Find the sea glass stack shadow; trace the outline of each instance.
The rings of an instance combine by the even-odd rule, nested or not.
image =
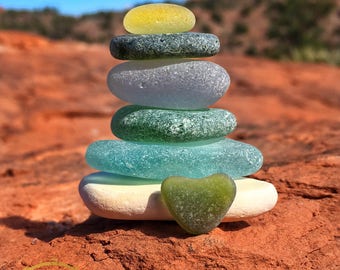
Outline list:
[[[217,64],[199,58],[212,56],[218,53],[220,48],[219,39],[213,34],[188,32],[194,27],[196,19],[193,13],[185,7],[171,4],[149,4],[132,9],[125,15],[123,23],[128,34],[114,37],[110,44],[111,55],[119,60],[128,60],[110,69],[107,79],[108,86],[113,95],[130,104],[119,109],[112,118],[111,125],[112,133],[121,140],[103,140],[92,143],[87,149],[86,160],[90,166],[100,171],[85,177],[79,187],[80,193],[87,207],[96,215],[117,219],[171,219],[171,216],[162,203],[160,197],[160,185],[165,178],[172,176],[195,178],[201,178],[218,173],[227,174],[237,182],[246,179],[263,195],[260,209],[255,210],[244,203],[244,194],[252,196],[245,184],[236,184],[238,190],[230,212],[223,221],[236,220],[266,212],[275,205],[277,197],[276,190],[268,183],[244,177],[254,173],[262,167],[263,159],[261,152],[254,146],[225,137],[236,128],[236,119],[233,113],[223,109],[209,107],[224,96],[230,84],[230,79],[226,70]]]

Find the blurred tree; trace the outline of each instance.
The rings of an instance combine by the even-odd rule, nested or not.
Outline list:
[[[219,12],[213,11],[211,14],[211,18],[215,23],[219,24],[223,22],[223,17],[221,13]]]
[[[66,16],[53,16],[52,23],[52,30],[49,34],[50,37],[54,39],[58,39],[70,37],[72,33],[73,28],[75,24],[76,20],[74,17]]]
[[[192,8],[199,7],[206,10],[215,11],[220,11],[224,9],[228,9],[233,8],[239,4],[237,3],[241,0],[218,0],[220,1],[214,0],[216,1],[208,0],[190,0],[192,1],[187,1],[185,5],[186,6],[189,8]]]
[[[238,21],[236,21],[233,28],[233,32],[235,35],[239,35],[246,34],[248,31],[249,30],[247,25],[245,23]]]
[[[321,38],[322,30],[320,21],[330,13],[335,5],[335,0],[324,0],[320,1],[316,0],[275,0],[273,1],[268,1],[266,12],[270,20],[269,27],[267,34],[268,38],[275,42],[274,47],[267,50],[267,53],[274,57],[278,57],[282,55],[286,55],[290,54],[292,49],[309,47],[316,48],[320,48],[325,45]]]

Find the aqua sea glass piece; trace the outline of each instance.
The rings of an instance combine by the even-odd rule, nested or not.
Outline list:
[[[186,33],[166,34],[144,35],[127,35],[117,36],[112,39],[110,45],[110,51],[112,56],[118,59],[125,60],[141,60],[148,59],[171,58],[182,58],[205,57],[211,56],[217,54],[220,48],[220,42],[216,35],[205,33],[198,33],[188,32]]]
[[[170,176],[180,176],[194,178],[199,178],[218,173],[223,173],[229,175],[230,177],[237,178],[251,174],[255,172],[261,167],[263,160],[261,152],[256,148],[251,145],[224,138],[201,142],[181,143],[142,143],[113,140],[96,141],[89,146],[86,153],[86,160],[89,165],[98,170],[124,175],[155,179],[164,179]]]
[[[99,171],[101,172],[96,172],[88,175],[83,178],[83,185],[86,184],[92,183],[93,184],[102,184],[113,185],[122,186],[120,185],[127,186],[151,185],[159,184],[159,180],[142,178],[128,176],[109,173],[107,172],[103,172]]]
[[[206,233],[217,227],[226,214],[234,200],[236,193],[236,186],[234,181],[228,176],[224,174],[215,174],[205,178],[197,179],[193,179],[189,178],[172,176],[164,180],[161,186],[161,195],[169,211],[180,226],[189,233],[194,234],[201,234]]]
[[[225,69],[215,63],[199,60],[171,59],[162,59],[160,60],[143,60],[129,61],[118,65],[111,69],[108,75],[107,81],[109,88],[114,95],[123,100],[133,104],[156,107],[175,109],[198,109],[205,108],[214,103],[223,96],[230,84],[230,79]]]
[[[152,142],[183,142],[196,141],[222,137],[233,131],[236,126],[236,119],[234,115],[226,110],[218,109],[192,110],[178,110],[160,109],[135,105],[130,105],[122,108],[116,112],[112,119],[111,125],[111,129],[114,135],[124,140]]]

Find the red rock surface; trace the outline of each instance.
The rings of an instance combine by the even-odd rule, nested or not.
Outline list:
[[[82,176],[94,171],[84,163],[84,152],[88,144],[99,139],[112,138],[109,126],[111,115],[124,104],[109,93],[105,83],[106,75],[110,67],[118,63],[110,55],[107,47],[77,43],[54,43],[39,37],[7,32],[0,32],[0,166],[0,269],[23,269],[41,262],[56,261],[72,265],[79,269],[312,269],[339,269],[339,251],[337,247],[339,218],[340,132],[340,69],[323,65],[279,63],[261,59],[253,59],[224,55],[208,59],[225,67],[231,74],[232,86],[228,93],[214,106],[228,109],[237,116],[239,125],[231,137],[255,145],[263,152],[265,158],[264,167],[253,176],[273,183],[279,191],[279,201],[275,209],[264,215],[242,222],[223,224],[207,235],[193,236],[187,235],[173,222],[141,222],[113,221],[91,216],[78,195],[77,186]],[[57,269],[51,266],[43,269]]]

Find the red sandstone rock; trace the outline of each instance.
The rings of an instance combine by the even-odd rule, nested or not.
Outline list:
[[[37,35],[30,33],[20,32],[11,30],[5,31],[3,29],[0,33],[0,46],[2,47],[6,47],[11,49],[28,50],[30,49],[45,48],[48,46],[52,46],[52,43],[47,39]]]
[[[0,46],[6,40],[6,48],[16,47],[12,50],[0,51],[0,177],[2,185],[0,191],[0,270],[19,269],[48,261],[58,261],[71,264],[80,269],[294,269],[339,269],[339,254],[336,243],[339,220],[340,130],[340,69],[323,65],[279,63],[261,59],[253,59],[224,55],[208,59],[225,67],[231,75],[232,85],[226,96],[214,106],[228,109],[237,116],[239,125],[231,137],[255,145],[263,152],[265,159],[264,167],[253,176],[273,183],[279,191],[279,201],[275,209],[264,215],[242,222],[223,224],[207,235],[191,236],[182,231],[175,222],[137,222],[115,221],[91,217],[76,191],[81,177],[93,171],[85,164],[83,156],[86,146],[96,139],[113,138],[110,132],[110,120],[112,113],[125,104],[110,94],[105,83],[106,75],[110,67],[118,63],[110,55],[107,47],[77,43],[48,43],[42,51],[41,46],[17,46],[14,37],[0,31]]]

